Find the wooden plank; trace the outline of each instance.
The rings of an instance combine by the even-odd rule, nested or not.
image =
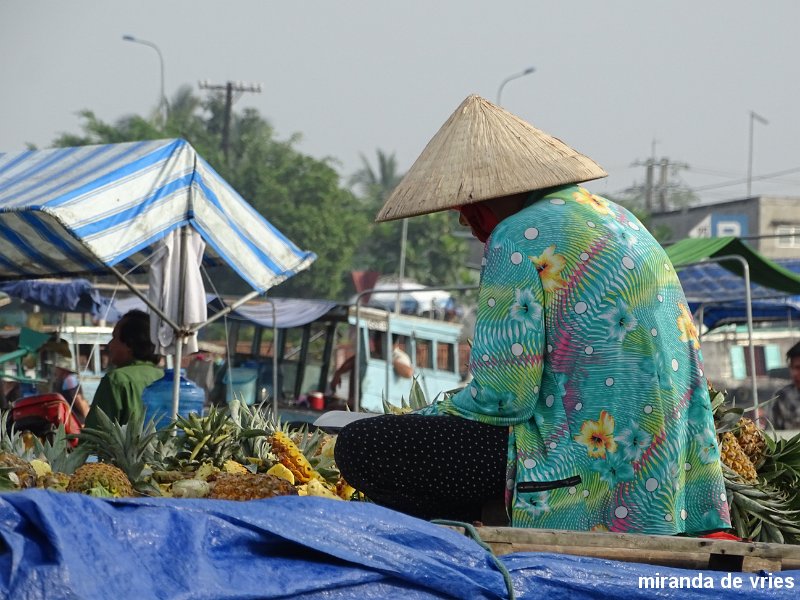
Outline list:
[[[757,542],[740,542],[728,540],[635,534],[568,531],[501,527],[478,527],[477,530],[482,540],[488,543],[525,544],[549,547],[565,546],[638,549],[643,550],[667,550],[673,552],[698,552],[712,554],[726,554],[738,556],[756,556],[764,558],[788,558],[800,560],[800,546],[784,544],[772,544]]]
[[[690,569],[708,569],[721,571],[744,572],[793,570],[800,568],[800,546],[667,536],[614,533],[586,532],[478,526],[476,530],[483,541],[488,544],[496,555],[502,555],[520,552],[538,552],[567,554]],[[463,532],[463,528],[454,528]]]

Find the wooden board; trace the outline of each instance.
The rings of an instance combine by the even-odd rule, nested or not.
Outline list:
[[[476,529],[482,540],[490,546],[496,555],[523,552],[543,552],[568,554],[691,569],[706,569],[735,572],[751,572],[763,569],[773,572],[784,570],[800,569],[800,545],[776,544],[682,537],[615,533],[603,533],[483,526]]]

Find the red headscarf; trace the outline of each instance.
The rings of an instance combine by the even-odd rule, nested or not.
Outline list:
[[[483,202],[473,204],[465,205],[458,207],[461,217],[472,229],[473,235],[482,242],[486,242],[494,228],[498,225],[499,221],[494,212]]]

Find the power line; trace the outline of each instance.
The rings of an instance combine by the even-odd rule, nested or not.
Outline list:
[[[713,184],[692,188],[692,191],[696,192],[743,184],[748,182],[747,178],[734,180],[728,182]],[[760,180],[771,179],[785,175],[800,172],[800,167],[795,167],[797,168],[788,169],[771,173],[751,177],[750,180]]]

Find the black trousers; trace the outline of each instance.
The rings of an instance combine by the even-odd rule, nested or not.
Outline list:
[[[508,428],[484,424],[452,416],[409,415],[384,415],[355,421],[341,430],[335,444],[335,460],[345,480],[375,503],[424,519],[437,518],[470,521],[479,520],[484,502],[504,494],[508,435]]]

